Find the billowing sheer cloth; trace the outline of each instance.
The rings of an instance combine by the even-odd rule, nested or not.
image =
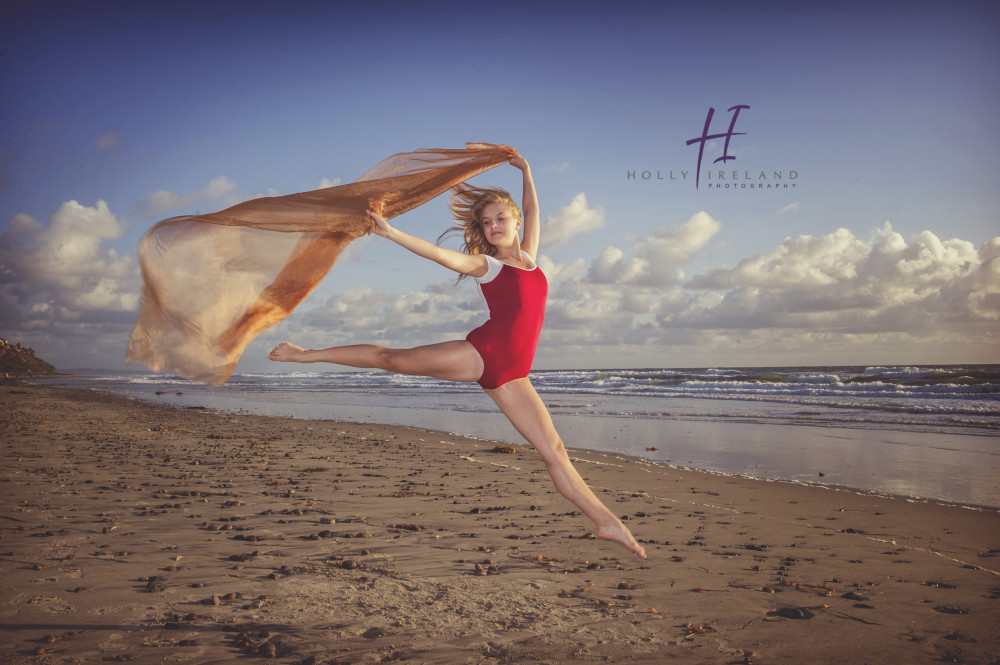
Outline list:
[[[372,224],[366,213],[369,208],[390,219],[423,204],[457,184],[509,160],[517,153],[508,146],[467,142],[465,149],[431,149],[393,155],[377,164],[355,183],[285,196],[258,198],[212,214],[173,217],[155,224],[139,243],[139,259],[144,282],[141,308],[127,348],[127,358],[156,370],[171,370],[183,376],[214,386],[229,379],[246,345],[261,332],[286,318],[325,276],[343,249],[353,240],[370,232]]]

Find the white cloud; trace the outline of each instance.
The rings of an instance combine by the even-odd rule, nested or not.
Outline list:
[[[557,264],[545,255],[540,255],[537,262],[551,285],[567,279],[581,277],[585,272],[585,259],[579,258],[568,264]]]
[[[712,290],[721,290],[730,288],[732,285],[731,271],[727,268],[723,267],[719,267],[707,271],[693,277],[689,281],[684,284],[684,288],[699,290],[703,289]]]
[[[799,210],[801,205],[800,202],[793,202],[781,208],[777,213],[782,214],[788,212],[794,212]]]
[[[634,256],[626,258],[624,252],[617,247],[612,246],[604,249],[601,253],[591,264],[588,276],[589,280],[597,284],[625,284],[638,282],[648,270],[649,266],[644,259]],[[664,286],[672,282],[665,282]]]
[[[584,193],[579,193],[573,197],[570,204],[561,208],[554,214],[542,221],[541,228],[541,248],[550,249],[565,243],[575,236],[581,234],[604,228],[605,224],[605,212],[600,206],[593,208],[588,207],[587,200]]]
[[[144,218],[155,218],[163,216],[167,212],[201,204],[221,201],[234,194],[239,188],[223,174],[212,179],[208,185],[197,192],[185,195],[181,195],[165,190],[159,190],[150,194],[137,204],[135,214]]]
[[[855,276],[859,259],[870,250],[848,230],[841,228],[833,233],[817,238],[809,235],[787,239],[774,250],[742,261],[733,272],[734,281],[741,284],[774,288],[813,286],[835,283]]]
[[[572,298],[562,298],[550,302],[546,315],[547,328],[556,329],[566,329],[592,336],[603,336],[609,333],[616,335],[621,331],[614,323],[623,324],[627,326],[631,323],[632,314],[624,307],[621,293],[614,289],[608,288],[596,287],[577,291]],[[586,326],[589,330],[580,326]]]
[[[214,178],[209,183],[199,194],[204,200],[215,200],[222,199],[236,191],[238,187],[235,183],[231,182],[226,176],[222,175]]]
[[[773,250],[741,261],[729,274],[733,287],[721,290],[721,301],[709,308],[671,313],[660,322],[665,326],[725,329],[790,329],[869,334],[903,332],[915,334],[931,334],[961,328],[970,334],[982,327],[986,320],[1000,318],[1000,271],[995,264],[1000,253],[1000,242],[992,239],[977,252],[971,243],[957,239],[943,241],[927,230],[906,241],[887,224],[864,241],[845,228],[821,237],[805,236],[787,239]],[[720,272],[713,277],[723,285]]]
[[[308,328],[307,335],[319,330],[326,346],[344,340],[370,342],[396,346],[413,346],[459,338],[488,318],[485,304],[478,292],[465,285],[457,286],[453,279],[404,294],[389,294],[368,286],[343,291],[334,295],[323,305],[304,313],[302,321]]]
[[[972,311],[977,315],[993,321],[1000,320],[1000,237],[996,237],[985,243],[978,252],[979,264],[972,274],[972,288],[969,298],[969,305]]]
[[[684,277],[682,267],[686,265],[707,245],[709,241],[721,228],[721,224],[702,210],[677,227],[657,231],[636,243],[632,256],[626,257],[624,252],[616,247],[608,247],[591,263],[589,277],[592,282],[600,284],[628,284],[662,288],[680,283]]]
[[[323,189],[340,185],[341,183],[341,178],[329,179],[324,177],[319,181],[318,188]]]
[[[125,230],[124,223],[113,215],[104,201],[98,201],[95,207],[84,206],[74,200],[65,203],[51,215],[48,227],[26,214],[18,214],[8,222],[8,229],[0,238],[0,279],[7,293],[31,319],[41,315],[74,318],[79,310],[132,311],[137,309],[139,289],[137,266],[134,257],[118,255],[113,249],[102,248],[103,241],[121,238]]]

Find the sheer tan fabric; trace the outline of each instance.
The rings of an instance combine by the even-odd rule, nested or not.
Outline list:
[[[465,149],[431,149],[393,155],[375,166],[352,184],[284,196],[255,199],[212,214],[172,217],[153,226],[139,244],[139,257],[144,283],[141,309],[126,351],[128,360],[142,363],[154,370],[172,370],[182,376],[217,386],[229,378],[247,344],[264,330],[284,319],[321,281],[349,242],[370,232],[371,223],[365,212],[370,208],[389,219],[421,205],[459,183],[509,160],[516,152],[508,146],[468,142]]]

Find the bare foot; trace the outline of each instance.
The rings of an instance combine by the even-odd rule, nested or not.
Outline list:
[[[298,355],[304,351],[302,347],[286,342],[279,345],[269,353],[268,358],[273,361],[294,362],[298,360]]]
[[[638,543],[627,527],[619,521],[616,525],[598,528],[596,535],[600,538],[620,543],[628,548],[641,558],[645,559],[646,555],[644,547]]]

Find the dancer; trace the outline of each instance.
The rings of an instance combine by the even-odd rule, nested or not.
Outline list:
[[[522,213],[510,194],[501,189],[472,187],[464,184],[456,187],[450,205],[458,225],[452,229],[464,233],[463,252],[446,249],[398,230],[373,211],[369,211],[374,233],[460,274],[460,279],[471,275],[478,281],[490,310],[490,319],[464,339],[406,349],[392,349],[370,344],[343,346],[309,351],[286,341],[269,353],[270,360],[289,362],[326,362],[360,368],[376,368],[395,373],[426,376],[457,382],[478,382],[524,438],[539,452],[558,491],[597,524],[597,537],[620,543],[644,559],[645,551],[622,522],[595,495],[572,464],[548,412],[528,377],[542,325],[548,285],[535,261],[540,237],[538,202],[529,164],[518,154],[508,162],[523,172]]]

